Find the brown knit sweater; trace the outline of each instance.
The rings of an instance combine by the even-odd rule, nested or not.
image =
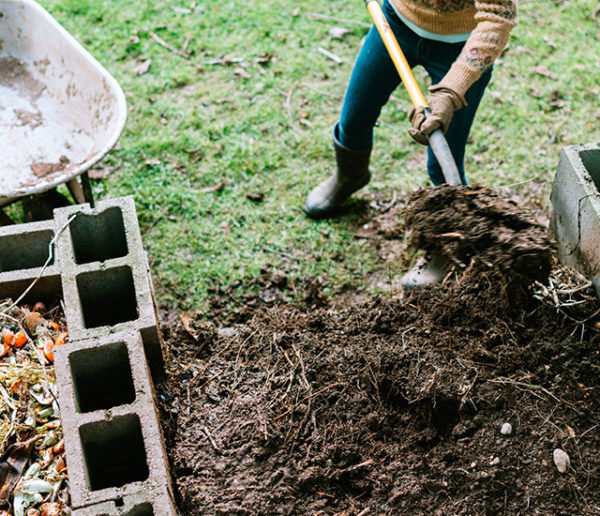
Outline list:
[[[460,55],[440,83],[464,95],[469,88],[502,52],[508,43],[510,30],[516,25],[517,13],[517,0],[390,0],[398,12],[420,27],[428,31],[440,34],[454,34],[471,33]]]

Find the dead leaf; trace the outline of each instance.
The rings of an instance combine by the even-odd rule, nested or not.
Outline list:
[[[161,162],[158,158],[155,158],[151,159],[147,159],[145,162],[145,164],[150,166],[153,165],[160,165],[161,163]]]
[[[539,65],[535,67],[534,66],[533,71],[537,74],[549,78],[553,80],[557,80],[558,76],[555,74],[549,71],[545,66]]]
[[[202,193],[218,192],[222,190],[224,187],[224,183],[222,182],[218,182],[218,183],[212,186],[206,187],[201,190]]]
[[[41,326],[46,325],[46,320],[41,316],[39,312],[30,312],[24,316],[22,322],[29,335],[35,335],[35,331]]]
[[[251,76],[245,69],[241,67],[237,67],[234,71],[234,74],[242,78],[246,79],[250,79],[252,77]]]
[[[294,9],[291,14],[292,14],[292,17],[297,17],[300,13],[300,8],[298,7]]]
[[[42,435],[38,435],[27,441],[10,445],[5,452],[0,458],[0,505],[6,504],[16,485],[19,481],[26,466],[29,461],[31,448],[34,442],[42,438]]]
[[[179,14],[189,14],[192,12],[191,9],[174,6],[170,6],[171,9],[175,12]]]
[[[186,311],[181,314],[180,318],[187,333],[191,336],[197,341],[198,339],[198,333],[193,329],[192,324],[192,315],[190,312]]]
[[[107,179],[114,172],[113,168],[106,165],[99,165],[94,168],[88,170],[88,174],[91,179],[100,180]]]
[[[264,198],[264,193],[262,192],[258,192],[254,193],[252,192],[248,192],[247,194],[246,192],[246,197],[250,200],[254,202],[261,202]]]
[[[149,69],[152,62],[151,58],[146,60],[141,62],[132,68],[132,72],[138,75],[142,75],[148,72]]]
[[[348,34],[352,32],[351,30],[343,27],[332,27],[329,32],[329,36],[333,39],[337,39],[342,40]]]
[[[566,428],[570,437],[573,438],[577,437],[576,436],[576,434],[573,428],[567,425]]]
[[[274,60],[274,54],[270,53],[264,53],[253,60],[257,64],[263,64],[261,65],[268,64]]]

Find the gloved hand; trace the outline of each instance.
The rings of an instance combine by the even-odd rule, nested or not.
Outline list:
[[[436,129],[441,128],[442,132],[446,133],[455,111],[464,107],[467,105],[464,96],[447,87],[440,85],[434,85],[429,88],[430,96],[428,100],[430,112],[426,119],[425,114],[425,108],[421,107],[417,108],[413,107],[409,113],[409,119],[412,125],[409,132],[414,140],[424,145],[428,145],[428,135],[435,131]]]

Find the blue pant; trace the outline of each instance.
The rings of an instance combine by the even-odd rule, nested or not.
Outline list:
[[[354,66],[342,108],[337,136],[341,144],[353,150],[363,150],[371,147],[373,142],[373,129],[382,108],[400,82],[398,73],[374,25],[370,30],[360,51]],[[430,76],[433,84],[440,82],[459,55],[465,43],[444,43],[423,38],[417,35],[400,20],[388,0],[384,0],[383,11],[403,51],[410,66],[422,65]],[[464,183],[466,184],[464,165],[465,147],[475,114],[485,89],[491,78],[492,71],[491,66],[482,76],[466,93],[467,106],[455,113],[447,132],[446,137]],[[428,148],[427,170],[433,184],[437,185],[444,182],[442,171],[432,151]]]

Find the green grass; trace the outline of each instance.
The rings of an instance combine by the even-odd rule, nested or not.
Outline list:
[[[369,245],[353,237],[360,215],[357,210],[335,221],[315,222],[304,217],[301,207],[308,190],[333,170],[330,131],[337,118],[354,58],[369,20],[362,1],[246,2],[226,1],[182,2],[71,0],[45,0],[41,3],[116,77],[125,92],[129,106],[128,121],[118,147],[104,161],[116,171],[110,178],[93,186],[99,198],[134,194],[159,300],[176,306],[202,308],[208,299],[208,287],[256,276],[263,267],[282,267],[299,277],[325,275],[330,286],[361,286],[366,274],[382,266]],[[469,179],[496,187],[534,179],[551,183],[561,146],[600,140],[600,58],[597,51],[600,23],[593,15],[597,0],[522,2],[520,24],[514,31],[509,50],[496,65],[494,78],[479,110],[467,159]],[[400,195],[427,183],[422,147],[412,142],[407,134],[409,101],[404,91],[398,90],[381,114],[373,159],[374,179],[362,197],[370,199],[375,193],[391,199],[393,189]],[[160,46],[149,34],[153,32],[175,48],[182,48],[189,37],[188,60]],[[329,30],[338,25],[352,30],[342,41],[330,39]],[[345,60],[338,66],[316,50],[323,46]],[[152,60],[148,73],[136,75],[135,66],[148,59]],[[356,23],[315,18],[312,13],[349,20]],[[251,201],[247,193],[264,193],[263,202]],[[535,72],[535,67],[546,67],[552,78]],[[220,191],[208,191],[219,182],[224,184]],[[423,72],[417,78],[425,85]]]

